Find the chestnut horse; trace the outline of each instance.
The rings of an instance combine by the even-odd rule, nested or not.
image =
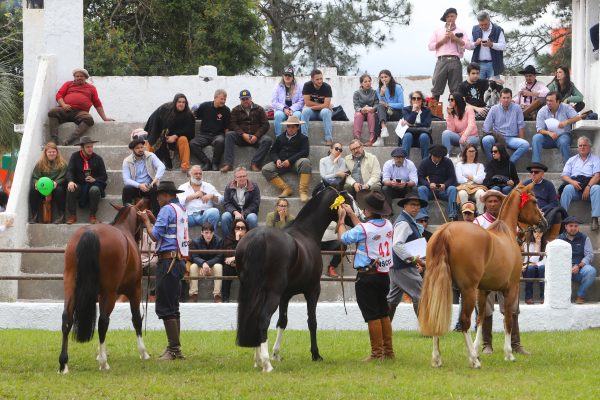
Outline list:
[[[311,346],[312,361],[323,360],[318,351],[316,332],[317,327],[316,308],[321,289],[320,282],[323,267],[320,246],[321,239],[328,225],[338,218],[337,207],[342,203],[354,204],[353,198],[344,191],[340,192],[331,186],[317,193],[301,210],[295,220],[283,230],[269,227],[257,227],[242,238],[237,247],[235,254],[240,283],[238,310],[237,344],[242,347],[255,347],[255,367],[261,367],[263,372],[271,372],[273,368],[269,357],[267,333],[272,316],[279,306],[279,318],[277,322],[277,336],[272,355],[273,359],[280,360],[279,356],[282,336],[288,322],[287,313],[289,300],[296,294],[303,294],[306,300]],[[352,225],[348,217],[345,223]]]
[[[499,291],[503,293],[506,305],[512,305],[518,298],[522,265],[521,251],[516,239],[517,222],[539,226],[545,231],[547,223],[537,205],[532,184],[525,186],[519,184],[504,200],[497,219],[487,230],[471,222],[454,222],[446,224],[436,231],[428,242],[426,259],[427,265],[419,309],[419,326],[422,333],[427,336],[433,336],[432,366],[440,367],[442,363],[439,347],[439,337],[448,331],[452,312],[452,281],[460,288],[462,300],[460,320],[470,363],[473,368],[480,368],[479,350],[482,334],[482,325],[486,299],[490,291]],[[511,345],[512,312],[504,313],[505,340],[504,345],[505,360],[514,361]],[[477,333],[474,345],[468,331],[476,299],[480,311],[477,320]]]
[[[134,205],[118,206],[110,204],[119,211],[111,224],[98,224],[85,226],[77,230],[70,238],[65,249],[64,286],[64,310],[62,316],[62,349],[59,358],[59,373],[68,374],[68,336],[72,327],[74,339],[79,342],[89,342],[93,337],[96,321],[96,302],[98,302],[100,313],[98,320],[99,346],[97,359],[100,370],[109,370],[105,345],[105,338],[109,323],[109,318],[119,295],[125,295],[129,299],[133,325],[137,336],[137,346],[142,360],[149,359],[142,337],[142,318],[140,312],[142,271],[140,252],[136,242],[141,234],[142,222],[136,212],[148,208],[144,199]]]

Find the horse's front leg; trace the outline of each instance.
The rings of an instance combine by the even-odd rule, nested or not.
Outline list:
[[[132,323],[134,327],[136,333],[137,341],[137,345],[138,351],[142,360],[148,360],[150,357],[146,349],[142,335],[142,319],[140,311],[141,286],[134,296],[128,296],[130,304],[130,308],[132,315]]]
[[[432,360],[431,363],[432,367],[437,368],[442,366],[442,361],[439,346],[439,336],[435,336],[434,335],[433,340]]]
[[[477,304],[478,308],[477,321],[477,331],[475,340],[474,344],[474,348],[479,358],[481,346],[482,340],[482,334],[483,322],[485,318],[486,307],[487,299],[489,295],[490,291],[477,291]]]
[[[279,318],[277,322],[277,337],[274,345],[272,351],[272,359],[276,361],[281,361],[280,351],[283,333],[286,328],[288,323],[288,319],[287,314],[290,296],[286,294],[287,295],[282,296],[279,306]]]
[[[512,335],[512,323],[513,317],[512,306],[516,298],[515,294],[515,290],[509,290],[504,292],[504,329],[505,333],[504,344],[504,356],[505,361],[516,361],[512,351],[511,339]],[[518,295],[518,286],[516,291]]]
[[[307,302],[308,326],[310,333],[312,361],[322,361],[323,359],[319,353],[317,342],[317,328],[316,309],[318,300],[320,293],[320,282],[318,282],[315,289],[309,294],[304,294]]]

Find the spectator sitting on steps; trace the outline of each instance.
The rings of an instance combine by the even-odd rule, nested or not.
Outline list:
[[[191,253],[191,261],[186,262],[186,267],[190,277],[203,277],[208,276],[221,277],[223,273],[224,254],[220,253],[206,254],[199,254]],[[190,246],[190,250],[208,250],[223,249],[223,240],[215,234],[213,224],[206,222],[201,225],[201,236],[191,241]],[[193,303],[197,302],[198,296],[198,279],[191,279],[189,286],[189,302]],[[221,290],[222,284],[222,280],[214,280],[213,300],[216,304],[222,302]]]
[[[220,212],[214,205],[222,202],[223,197],[212,184],[207,182],[202,179],[203,173],[202,168],[198,165],[193,165],[189,171],[189,181],[177,187],[181,192],[177,194],[179,201],[185,208],[188,218],[188,227],[197,226],[209,221],[213,226],[213,230],[216,231],[220,217]]]
[[[225,210],[221,218],[222,231],[224,236],[231,234],[231,225],[234,220],[242,219],[247,221],[250,229],[256,228],[258,221],[258,216],[261,198],[260,190],[257,184],[249,180],[247,170],[243,167],[237,167],[234,172],[234,180],[225,187],[223,205]]]

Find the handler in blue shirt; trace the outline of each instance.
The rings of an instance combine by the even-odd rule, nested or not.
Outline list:
[[[150,224],[149,217],[145,212],[138,213],[143,220],[150,237],[158,242],[157,247],[158,260],[156,270],[156,299],[155,310],[159,318],[163,320],[168,340],[168,345],[164,353],[158,359],[166,361],[185,358],[181,352],[180,339],[180,326],[179,295],[181,291],[181,283],[185,270],[185,263],[183,259],[188,257],[188,232],[187,215],[185,209],[179,202],[176,194],[181,192],[172,181],[162,181],[157,189],[158,202],[162,206],[153,228]]]
[[[150,202],[152,212],[157,215],[160,209],[157,199],[156,189],[165,172],[165,166],[154,153],[145,151],[145,140],[135,138],[128,146],[132,153],[123,160],[122,169],[122,176],[124,184],[122,195],[122,199],[123,205],[128,204],[133,204],[136,198],[148,198]]]

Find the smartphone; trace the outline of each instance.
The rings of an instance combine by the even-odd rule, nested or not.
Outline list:
[[[487,40],[482,40],[482,43],[486,43],[489,41]]]
[[[401,183],[402,183],[402,180],[400,179],[395,179],[396,182]]]
[[[436,187],[439,188],[441,187],[441,184],[436,184]]]

